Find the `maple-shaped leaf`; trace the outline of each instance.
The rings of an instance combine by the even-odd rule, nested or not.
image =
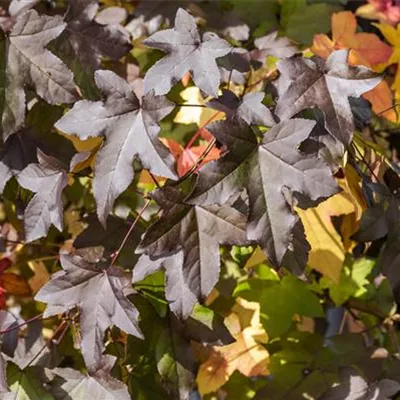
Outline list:
[[[246,188],[249,198],[249,214],[247,228],[247,236],[249,240],[257,241],[275,265],[280,265],[283,257],[292,241],[291,232],[298,218],[292,209],[296,202],[296,196],[301,193],[302,201],[301,207],[308,207],[339,191],[329,167],[325,161],[299,151],[298,147],[309,135],[315,125],[315,121],[302,119],[293,119],[279,123],[269,130],[259,145],[253,129],[242,121],[213,123],[207,127],[218,141],[227,146],[229,153],[218,161],[211,162],[201,169],[196,186],[188,202],[205,206],[209,204],[224,204],[229,197]]]
[[[21,186],[35,193],[33,197],[26,207],[24,214],[25,237],[27,242],[30,242],[47,235],[48,230],[52,224],[61,232],[63,228],[63,209],[61,195],[64,188],[68,182],[68,176],[66,172],[54,166],[44,164],[30,164],[18,174],[17,179]]]
[[[225,113],[228,119],[239,117],[251,125],[256,125],[271,126],[275,124],[274,118],[268,108],[262,103],[264,96],[264,94],[260,92],[249,93],[245,95],[240,99],[231,91],[224,89],[223,88],[222,95],[217,98],[210,101],[206,104],[209,107]]]
[[[353,13],[349,11],[334,13],[331,18],[332,30],[332,40],[324,34],[319,34],[314,36],[313,45],[312,49],[313,53],[325,59],[335,50],[345,49],[349,49],[349,56],[348,60],[351,65],[363,65],[370,67],[387,62],[393,52],[390,46],[380,40],[378,36],[372,33],[356,32],[357,26],[357,20]]]
[[[49,42],[61,34],[66,25],[59,16],[40,15],[34,10],[29,10],[18,17],[17,21],[9,35],[0,34],[0,52],[2,60],[1,65],[2,70],[7,71],[7,80],[3,83],[5,88],[0,99],[0,110],[2,114],[2,128],[4,139],[23,125],[25,116],[25,86],[33,86],[37,94],[50,104],[65,103],[72,103],[76,98],[76,92],[72,74],[65,64],[46,48]]]
[[[326,61],[319,59],[314,61],[300,57],[278,61],[278,68],[283,77],[287,82],[287,88],[281,94],[276,109],[276,114],[281,120],[285,120],[307,108],[317,107],[324,113],[325,121],[325,126],[329,133],[346,146],[350,143],[355,126],[348,97],[359,97],[379,84],[381,78],[364,66],[350,66],[347,61],[348,54],[347,50],[339,50],[332,53]]]
[[[253,51],[251,55],[261,62],[264,62],[267,55],[270,55],[279,58],[285,58],[293,56],[298,50],[296,46],[286,37],[278,37],[278,32],[276,31],[265,36],[257,38],[254,42],[254,44],[258,51]]]
[[[138,325],[138,312],[134,306],[124,295],[124,289],[130,286],[130,277],[120,269],[112,266],[86,262],[82,257],[70,255],[61,254],[60,259],[63,270],[53,275],[51,279],[35,296],[35,300],[47,303],[47,308],[44,315],[49,316],[64,312],[78,306],[80,313],[80,324],[82,340],[82,353],[89,371],[95,371],[103,365],[102,354],[104,347],[103,341],[105,330],[113,324],[129,334],[142,338],[142,334]]]
[[[151,192],[153,197],[162,207],[164,212],[161,218],[147,230],[136,252],[148,255],[150,259],[144,259],[134,270],[133,277],[135,281],[141,280],[147,275],[164,266],[166,270],[166,295],[172,311],[179,316],[185,318],[189,315],[196,301],[204,300],[209,294],[219,279],[220,265],[219,244],[236,245],[243,245],[247,243],[245,232],[246,220],[245,216],[228,205],[216,206],[191,205],[184,202],[184,195],[171,186]]]
[[[38,161],[37,156],[37,148],[36,144],[23,130],[10,136],[4,144],[4,145],[0,147],[0,193],[2,193],[7,182],[10,179],[26,167],[31,163],[35,163]]]
[[[340,377],[341,383],[333,387],[321,396],[320,396],[318,400],[378,400],[389,400],[400,391],[400,384],[394,380],[388,379],[382,379],[378,382],[370,384],[358,373],[356,369],[348,367],[343,367],[340,371]]]
[[[107,354],[103,358],[97,370],[91,371],[87,374],[83,374],[77,370],[69,368],[57,368],[48,372],[55,377],[52,379],[50,393],[57,399],[69,399],[80,400],[93,399],[116,400],[130,400],[131,398],[125,384],[111,376],[111,370],[115,362],[116,358]]]
[[[65,30],[60,36],[52,45],[56,52],[67,64],[74,71],[78,83],[85,91],[85,80],[92,78],[94,71],[100,67],[101,57],[107,57],[113,60],[117,60],[127,53],[131,49],[129,34],[121,25],[117,24],[106,25],[97,23],[94,19],[97,13],[99,6],[98,1],[90,0],[69,0],[69,8],[64,20],[67,24]],[[78,61],[81,67],[87,73],[80,78],[76,64]]]
[[[194,81],[197,87],[209,95],[213,96],[217,96],[221,76],[216,61],[217,58],[222,57],[229,53],[232,48],[230,44],[213,33],[209,32],[204,33],[202,37],[198,31],[194,18],[183,9],[179,9],[176,15],[174,29],[170,29],[157,32],[142,42],[146,46],[158,49],[169,54],[155,63],[147,72],[144,80],[145,90],[145,94],[153,90],[156,95],[166,94],[176,82],[182,79],[187,72],[191,72]]]
[[[93,190],[97,205],[97,212],[100,222],[105,225],[107,217],[112,209],[115,200],[130,184],[134,176],[134,172],[132,163],[135,157],[139,158],[144,168],[157,175],[175,179],[176,175],[173,168],[174,160],[166,148],[158,139],[157,135],[160,130],[158,122],[172,111],[174,105],[164,97],[147,94],[140,102],[128,83],[113,72],[101,70],[95,73],[96,83],[105,99],[95,102],[84,100],[75,103],[74,107],[56,123],[56,128],[68,134],[73,134],[84,140],[91,136],[104,136],[106,140],[104,145],[97,154],[94,170]]]

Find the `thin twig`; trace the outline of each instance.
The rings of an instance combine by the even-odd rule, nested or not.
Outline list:
[[[41,348],[38,352],[29,362],[26,366],[25,368],[29,367],[39,356],[44,350],[47,347],[51,340],[55,339],[55,338],[59,332],[60,332],[65,328],[66,324],[68,328],[69,324],[70,323],[65,320],[63,320],[59,325],[51,338],[46,341],[46,342]]]
[[[379,116],[392,109],[397,108],[395,107],[400,106],[400,103],[397,103],[388,108],[382,111],[375,115]]]
[[[208,106],[207,105],[199,104],[174,104],[178,107],[195,107],[208,108]]]
[[[216,142],[216,138],[213,138],[209,143],[207,147],[201,155],[193,166],[176,182],[179,183],[183,181],[193,174],[201,163],[207,156],[214,146]]]
[[[190,140],[186,146],[185,149],[189,149],[190,148],[201,133],[202,131],[205,127],[206,126],[218,117],[221,113],[220,111],[219,111],[214,114],[206,121],[203,123],[201,127],[199,127],[199,128]]]
[[[353,143],[352,146],[357,152],[359,156],[364,163],[367,167],[371,174],[376,180],[378,182],[382,183],[379,178],[372,169],[369,164],[360,151]]]
[[[120,246],[114,255],[111,261],[110,266],[113,266],[116,261],[118,258],[129,237],[142,215],[149,205],[151,201],[151,199],[147,199],[145,203],[133,222],[132,223],[128,231],[122,241]]]
[[[0,331],[0,334],[5,334],[13,331],[31,323],[35,321],[36,320],[40,319],[43,317],[43,313],[40,314],[30,319],[29,319],[18,325],[10,327],[10,328]]]
[[[161,187],[154,175],[149,171],[148,172],[151,178],[157,187],[158,188],[160,188]]]

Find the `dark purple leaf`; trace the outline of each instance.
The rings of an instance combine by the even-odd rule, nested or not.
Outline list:
[[[162,267],[166,268],[166,296],[174,313],[183,318],[187,318],[197,300],[201,301],[205,299],[218,281],[220,269],[219,244],[238,245],[247,243],[245,236],[245,216],[228,205],[218,206],[189,205],[184,202],[182,194],[172,187],[167,187],[153,192],[154,199],[163,206],[164,212],[161,218],[147,230],[136,252],[150,256],[141,259],[134,270],[133,277],[134,281],[140,280],[157,269]]]
[[[31,163],[38,163],[37,154],[37,147],[35,142],[27,135],[25,131],[21,131],[12,135],[8,138],[0,152],[0,193],[2,193],[6,184],[10,178],[17,174]]]
[[[224,112],[229,120],[238,116],[250,125],[261,125],[270,127],[276,123],[269,109],[262,103],[264,96],[264,94],[260,92],[254,92],[246,94],[240,99],[231,91],[223,89],[221,96],[208,102],[206,105],[211,108]]]
[[[249,198],[250,209],[247,227],[247,238],[259,243],[270,259],[276,265],[280,265],[291,242],[291,233],[298,219],[292,208],[297,204],[296,195],[302,195],[302,207],[312,206],[335,193],[339,190],[328,166],[324,160],[302,153],[298,149],[299,144],[307,138],[315,125],[314,121],[302,119],[292,119],[276,125],[267,132],[259,146],[253,130],[243,122],[239,121],[235,123],[217,122],[209,125],[207,129],[223,144],[230,150],[226,156],[203,167],[199,175],[196,186],[191,196],[191,203],[203,206],[209,204],[224,204],[229,197],[246,188]],[[309,204],[303,201],[305,197]]]
[[[280,96],[276,109],[277,116],[282,120],[288,119],[306,108],[317,107],[325,114],[325,126],[329,133],[346,146],[350,143],[355,127],[348,97],[359,97],[364,93],[374,88],[383,79],[364,66],[350,66],[347,61],[348,50],[340,50],[332,53],[326,62],[318,58],[313,61],[302,57],[297,57],[278,61],[278,68],[281,74],[283,84],[280,88]]]
[[[92,73],[100,67],[101,57],[105,56],[114,60],[118,60],[130,50],[131,46],[128,32],[118,24],[100,24],[94,20],[99,7],[98,1],[90,0],[69,0],[69,10],[65,18],[67,25],[65,31],[57,41],[57,51],[63,54],[63,58],[67,62],[75,62],[77,59],[85,69]],[[109,8],[104,10],[111,10]]]
[[[14,133],[23,125],[25,116],[25,86],[34,86],[38,95],[50,104],[65,103],[70,103],[76,100],[76,92],[72,74],[65,65],[56,56],[46,49],[47,44],[60,35],[64,30],[66,25],[58,15],[53,17],[45,15],[40,16],[35,10],[29,10],[18,17],[17,21],[8,37],[3,36],[2,45],[0,42],[0,50],[2,54],[3,64],[2,68],[7,71],[7,81],[4,96],[1,100],[2,120],[2,130],[5,141],[10,134]],[[4,51],[7,46],[7,52]]]

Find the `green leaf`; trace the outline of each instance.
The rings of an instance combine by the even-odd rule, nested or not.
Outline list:
[[[15,393],[15,400],[55,400],[55,398],[44,389],[41,383],[38,379],[37,371],[35,371],[35,367],[29,367],[22,370],[19,367],[12,363],[8,363],[7,368],[7,374],[9,386],[11,391]]]
[[[155,353],[158,371],[165,381],[167,391],[173,399],[186,400],[194,383],[195,364],[195,360],[190,346],[190,342],[186,340],[181,333],[181,325],[178,319],[170,312],[155,332]]]
[[[289,329],[295,314],[312,317],[323,317],[324,313],[321,305],[317,296],[309,290],[309,286],[295,277],[290,275],[284,277],[280,283],[276,283],[272,281],[253,280],[249,280],[246,286],[244,283],[239,289],[235,291],[234,295],[242,297],[251,301],[256,301],[260,303],[261,307],[261,320],[268,334],[271,338],[278,337]]]
[[[331,23],[331,16],[334,11],[340,11],[339,7],[322,3],[318,4],[307,5],[306,0],[284,0],[281,9],[281,26],[284,28],[282,34],[303,45],[311,45],[314,35],[318,33],[327,33],[330,31]]]
[[[329,289],[329,293],[332,300],[335,302],[336,306],[339,306],[346,302],[351,296],[358,297],[367,292],[366,286],[369,282],[366,278],[370,273],[375,264],[375,261],[370,259],[363,258],[358,260],[357,260],[350,266],[344,264],[341,274],[340,280],[338,284],[326,277],[323,277],[320,281],[320,286],[325,289]]]

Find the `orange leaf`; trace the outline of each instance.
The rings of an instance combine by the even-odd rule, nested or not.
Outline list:
[[[393,96],[388,84],[384,79],[373,89],[363,94],[362,97],[369,101],[375,114],[380,115],[392,122],[397,122],[397,114],[394,108],[390,108],[393,106]]]
[[[192,167],[202,155],[206,149],[207,145],[194,146],[190,148],[184,148],[178,143],[172,139],[168,139],[162,138],[162,141],[170,150],[177,162],[177,170],[180,177],[186,174]],[[220,154],[220,150],[214,147],[207,155],[204,159],[200,165],[201,166],[211,161],[219,158]]]
[[[21,276],[13,273],[3,273],[1,276],[2,285],[8,294],[18,296],[31,296],[31,289],[29,285],[25,279]]]
[[[332,41],[327,35],[319,34],[314,36],[313,45],[311,50],[317,55],[325,59],[335,50],[344,49],[349,49],[349,63],[353,65],[363,65],[370,68],[374,67],[378,68],[382,65],[388,62],[393,52],[391,47],[379,39],[377,35],[369,33],[356,33],[357,24],[355,16],[349,11],[334,13],[331,20],[332,26]],[[397,115],[395,111],[389,108],[393,106],[393,95],[386,81],[382,81],[377,87],[362,96],[372,104],[373,111],[377,114],[381,113],[383,117],[393,122],[397,122]],[[384,113],[382,113],[385,110],[389,110]]]
[[[312,51],[321,57],[326,59],[333,50],[346,49],[350,49],[349,62],[354,65],[364,65],[368,67],[372,67],[378,64],[386,63],[389,59],[392,53],[391,47],[379,39],[377,35],[369,33],[356,33],[356,17],[349,11],[334,13],[331,20],[332,26],[332,41],[325,35],[315,35],[313,44]]]

